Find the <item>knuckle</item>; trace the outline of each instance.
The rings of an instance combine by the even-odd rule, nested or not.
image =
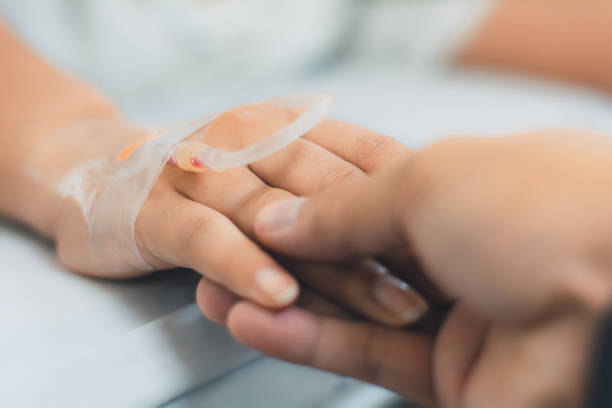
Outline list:
[[[241,204],[241,208],[243,209],[248,206],[253,206],[257,210],[263,207],[272,202],[281,200],[292,196],[286,192],[286,191],[263,184],[252,189]]]
[[[344,165],[335,167],[327,172],[321,180],[319,184],[319,192],[329,187],[334,185],[343,183],[350,179],[356,178],[359,174],[358,169],[351,166]]]
[[[294,158],[302,156],[308,156],[312,154],[311,146],[308,142],[302,139],[297,139],[295,142],[287,146],[287,150],[291,151]]]
[[[312,150],[307,142],[301,139],[297,139],[283,149],[259,161],[249,164],[249,168],[253,170],[257,173],[262,172],[269,174],[274,174],[283,178],[288,177],[291,172],[292,164],[300,160],[310,159],[312,156]]]
[[[370,161],[382,155],[394,153],[398,150],[398,146],[401,146],[399,142],[388,136],[376,134],[359,141],[355,146],[355,156],[358,160],[365,161]]]

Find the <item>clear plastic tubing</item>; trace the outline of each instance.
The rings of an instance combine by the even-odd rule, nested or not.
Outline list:
[[[304,112],[291,123],[262,140],[252,145],[236,151],[227,151],[223,149],[210,146],[203,142],[191,141],[183,141],[177,144],[171,154],[171,160],[187,171],[201,171],[205,169],[220,171],[247,165],[267,157],[287,146],[315,127],[328,113],[333,103],[333,98],[331,94],[324,92],[313,92],[277,97],[265,102],[275,104],[278,108],[305,108]],[[211,119],[210,118],[193,124],[190,132],[194,132]],[[183,162],[197,163],[197,166],[186,164],[182,166]]]

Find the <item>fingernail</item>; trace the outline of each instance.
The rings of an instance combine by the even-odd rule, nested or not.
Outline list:
[[[305,203],[306,199],[302,197],[283,200],[271,203],[263,209],[258,214],[256,222],[260,229],[265,231],[272,232],[284,229],[292,225],[296,219],[303,204]]]
[[[419,320],[428,310],[428,306],[420,296],[406,283],[391,275],[383,275],[377,279],[373,287],[373,293],[376,299],[384,306],[406,323],[413,323]]]
[[[258,286],[265,294],[273,299],[275,303],[281,306],[288,304],[293,301],[297,297],[299,290],[295,282],[289,278],[281,271],[271,267],[266,267],[256,272],[255,281]]]

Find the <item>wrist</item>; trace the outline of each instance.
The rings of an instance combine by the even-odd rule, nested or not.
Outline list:
[[[47,211],[46,222],[51,236],[56,237],[57,223],[63,220],[59,213],[64,214],[66,209],[75,209],[66,205],[66,196],[72,196],[74,187],[85,192],[92,188],[94,184],[75,185],[74,174],[81,174],[76,178],[80,180],[84,170],[97,172],[99,163],[109,161],[118,163],[126,159],[135,148],[154,137],[155,133],[149,129],[135,128],[118,116],[80,118],[61,129],[38,144],[26,162],[23,170],[41,186],[40,190],[44,190],[53,194],[56,206],[50,206],[51,210]]]
[[[20,127],[14,127],[10,134],[15,135],[13,140],[9,141],[8,149],[1,153],[0,186],[6,194],[0,199],[0,212],[27,224],[48,237],[54,238],[55,225],[62,207],[63,198],[53,187],[54,178],[60,177],[62,173],[76,166],[81,156],[78,152],[79,146],[73,141],[56,136],[75,124],[85,122],[94,118],[98,120],[111,120],[117,123],[122,123],[115,109],[104,100],[93,98],[89,100],[82,100],[80,105],[71,101],[63,106],[63,110],[58,107],[45,114],[39,116]],[[87,146],[87,141],[83,138],[82,144]]]
[[[3,52],[3,70],[0,79],[0,108],[2,112],[0,119],[0,187],[0,213],[27,223],[47,235],[51,235],[53,222],[61,205],[62,198],[28,176],[23,169],[23,165],[31,156],[33,151],[44,141],[69,124],[86,117],[101,117],[118,116],[116,109],[105,97],[84,83],[65,74],[39,58],[16,39],[0,23],[0,47]]]

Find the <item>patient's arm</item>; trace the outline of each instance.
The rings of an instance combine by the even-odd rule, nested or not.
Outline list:
[[[53,236],[54,224],[61,201],[59,197],[41,189],[23,173],[23,163],[42,138],[57,131],[71,122],[87,116],[114,117],[118,114],[112,104],[97,92],[83,83],[72,78],[57,70],[36,56],[20,43],[0,23],[0,54],[2,58],[0,79],[0,212],[15,218],[32,226],[47,236]]]
[[[512,69],[577,81],[612,91],[612,9],[612,2],[605,0],[501,0],[493,10],[468,44],[458,57],[460,63],[485,65]]]

